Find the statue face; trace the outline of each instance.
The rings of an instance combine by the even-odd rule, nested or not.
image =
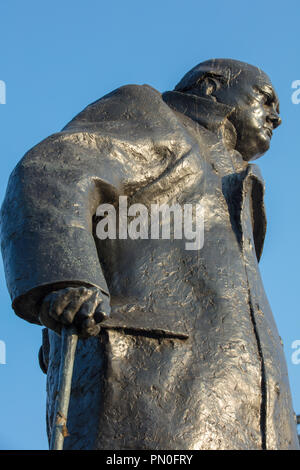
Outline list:
[[[257,68],[256,71],[250,70],[243,72],[232,82],[230,87],[219,89],[215,94],[218,101],[233,106],[234,110],[232,114],[229,118],[236,128],[237,134],[237,143],[236,148],[242,155],[244,160],[248,161],[258,158],[266,152],[269,148],[273,130],[280,125],[281,121],[279,114],[279,103],[278,98],[268,77]]]

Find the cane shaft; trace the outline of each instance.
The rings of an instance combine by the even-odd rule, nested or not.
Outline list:
[[[74,362],[76,349],[78,338],[76,331],[72,326],[68,328],[64,327],[61,334],[62,341],[61,342],[61,360],[59,373],[58,392],[55,404],[55,409],[51,437],[50,450],[63,450],[64,438],[68,435],[67,428],[67,419],[70,397]]]

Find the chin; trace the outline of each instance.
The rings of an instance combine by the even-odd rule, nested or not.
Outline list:
[[[260,144],[257,150],[257,152],[253,159],[256,159],[261,157],[262,156],[269,150],[270,146],[271,139],[268,137],[267,137],[264,135],[261,140]]]
[[[256,160],[262,156],[269,150],[270,146],[270,138],[266,136],[265,135],[261,136],[258,142],[255,143],[257,144],[251,148],[253,149],[249,149],[249,145],[245,145],[243,149],[239,150],[242,155],[243,160],[248,161]]]

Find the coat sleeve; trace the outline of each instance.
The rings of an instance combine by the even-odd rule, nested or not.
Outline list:
[[[7,283],[15,313],[30,322],[39,323],[38,316],[39,305],[43,297],[53,289],[79,285],[97,286],[104,292],[109,293],[98,257],[93,231],[93,216],[98,205],[104,200],[108,202],[116,192],[122,178],[122,169],[120,165],[109,162],[109,143],[104,139],[96,144],[94,138],[88,133],[62,133],[50,137],[39,144],[26,154],[17,166],[10,177],[6,194],[1,211],[1,246]]]

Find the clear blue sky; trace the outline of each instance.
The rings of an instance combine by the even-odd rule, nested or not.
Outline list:
[[[291,363],[292,341],[300,339],[299,302],[299,174],[300,168],[299,141],[300,106],[291,103],[291,83],[300,78],[299,43],[300,4],[298,0],[279,1],[259,0],[244,2],[237,0],[202,2],[198,0],[126,0],[84,0],[54,0],[47,2],[35,0],[10,0],[0,5],[1,23],[0,35],[1,53],[0,80],[4,80],[7,87],[7,103],[0,106],[0,197],[2,201],[10,172],[26,151],[49,135],[59,130],[83,107],[119,86],[130,83],[142,84],[147,83],[161,91],[172,89],[186,71],[201,61],[215,57],[230,57],[257,65],[269,74],[280,97],[283,123],[274,136],[271,149],[258,163],[266,181],[266,206],[268,221],[268,230],[261,267],[264,283],[284,345],[289,371],[295,411],[300,414],[300,366]],[[0,339],[6,343],[7,365],[0,364],[0,449],[47,449],[45,425],[45,377],[39,369],[37,355],[41,342],[41,328],[24,322],[13,314],[1,264],[0,306]]]

